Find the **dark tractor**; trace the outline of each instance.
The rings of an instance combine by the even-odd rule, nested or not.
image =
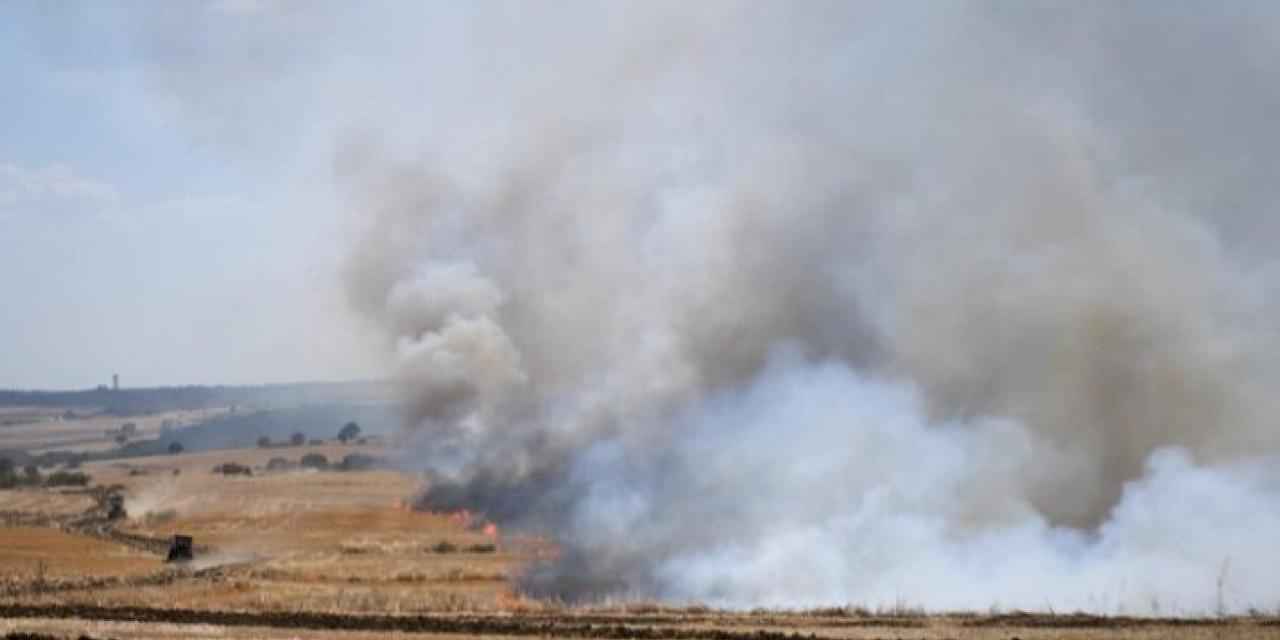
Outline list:
[[[120,520],[127,517],[127,513],[124,507],[124,497],[119,494],[111,494],[107,500],[107,518],[110,520]]]
[[[185,563],[194,560],[194,552],[193,537],[184,535],[174,535],[165,563]]]

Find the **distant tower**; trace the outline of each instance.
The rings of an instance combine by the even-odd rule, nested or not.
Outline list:
[[[112,387],[114,391],[119,391],[119,378],[118,374],[113,374],[112,379],[112,383],[113,381]]]

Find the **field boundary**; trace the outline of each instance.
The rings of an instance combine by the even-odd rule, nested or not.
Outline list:
[[[674,619],[656,626],[652,617],[629,620],[624,614],[616,618],[536,615],[461,615],[455,614],[400,616],[378,615],[347,615],[317,612],[259,612],[99,606],[66,604],[36,605],[0,604],[0,618],[54,619],[150,623],[321,630],[513,636],[530,636],[621,639],[626,638],[691,640],[698,638],[713,640],[796,640],[827,637],[813,633],[787,632],[767,629],[741,630],[693,626]],[[1062,615],[1013,614],[966,619],[940,615],[936,622],[950,625],[1016,628],[1105,628],[1116,629],[1142,627],[1268,627],[1280,625],[1280,619],[1270,618],[1151,618]],[[869,626],[876,626],[874,618],[862,622]]]
[[[819,635],[761,630],[746,631],[668,626],[629,625],[622,621],[596,624],[544,619],[530,620],[507,616],[391,616],[345,615],[311,612],[253,612],[125,607],[117,608],[80,605],[7,605],[0,605],[0,618],[55,619],[149,623],[180,624],[322,630],[481,635],[560,637],[656,640],[660,638],[679,640],[800,640],[824,637]]]

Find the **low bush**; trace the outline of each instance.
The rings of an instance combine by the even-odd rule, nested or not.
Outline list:
[[[239,475],[252,476],[252,469],[246,466],[232,462],[228,462],[219,465],[213,468],[213,473],[230,476],[235,475]]]
[[[44,483],[46,487],[61,487],[68,486],[83,487],[88,485],[91,479],[88,475],[82,472],[74,471],[57,471],[47,476]]]
[[[442,554],[455,553],[458,549],[457,545],[446,541],[441,541],[430,548],[432,552]]]
[[[381,460],[365,454],[354,453],[346,455],[338,465],[338,469],[342,471],[360,471],[372,469],[382,463]]]

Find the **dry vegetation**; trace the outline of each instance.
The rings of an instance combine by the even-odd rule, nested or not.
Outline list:
[[[99,506],[92,495],[48,489],[0,490],[0,512],[48,515],[48,527],[0,525],[0,634],[19,631],[62,637],[143,638],[202,637],[235,638],[360,638],[454,634],[489,636],[740,638],[776,639],[795,635],[849,638],[1164,638],[1280,638],[1280,628],[1270,620],[1246,619],[1174,626],[1169,622],[1082,618],[923,616],[909,611],[873,612],[839,609],[804,612],[727,612],[639,603],[579,608],[524,598],[514,592],[511,578],[554,548],[537,539],[490,536],[450,515],[414,512],[402,506],[418,485],[415,476],[391,471],[331,472],[265,470],[269,458],[319,453],[335,461],[350,453],[381,454],[373,447],[318,445],[265,450],[224,451],[85,464],[96,485],[122,485],[130,517],[114,529],[142,540],[187,532],[208,548],[191,567],[177,569],[164,565],[156,554],[67,527],[66,523]],[[228,461],[253,467],[254,476],[214,475],[212,468]]]
[[[119,445],[107,432],[120,429],[125,423],[134,423],[136,431],[132,437],[136,439],[153,438],[159,435],[165,423],[174,429],[204,421],[225,413],[226,409],[209,409],[162,412],[151,415],[125,418],[98,414],[89,409],[71,412],[83,416],[64,420],[65,410],[42,408],[0,408],[0,449],[23,449],[34,455],[51,450],[62,450],[80,452],[100,451],[114,448]]]

